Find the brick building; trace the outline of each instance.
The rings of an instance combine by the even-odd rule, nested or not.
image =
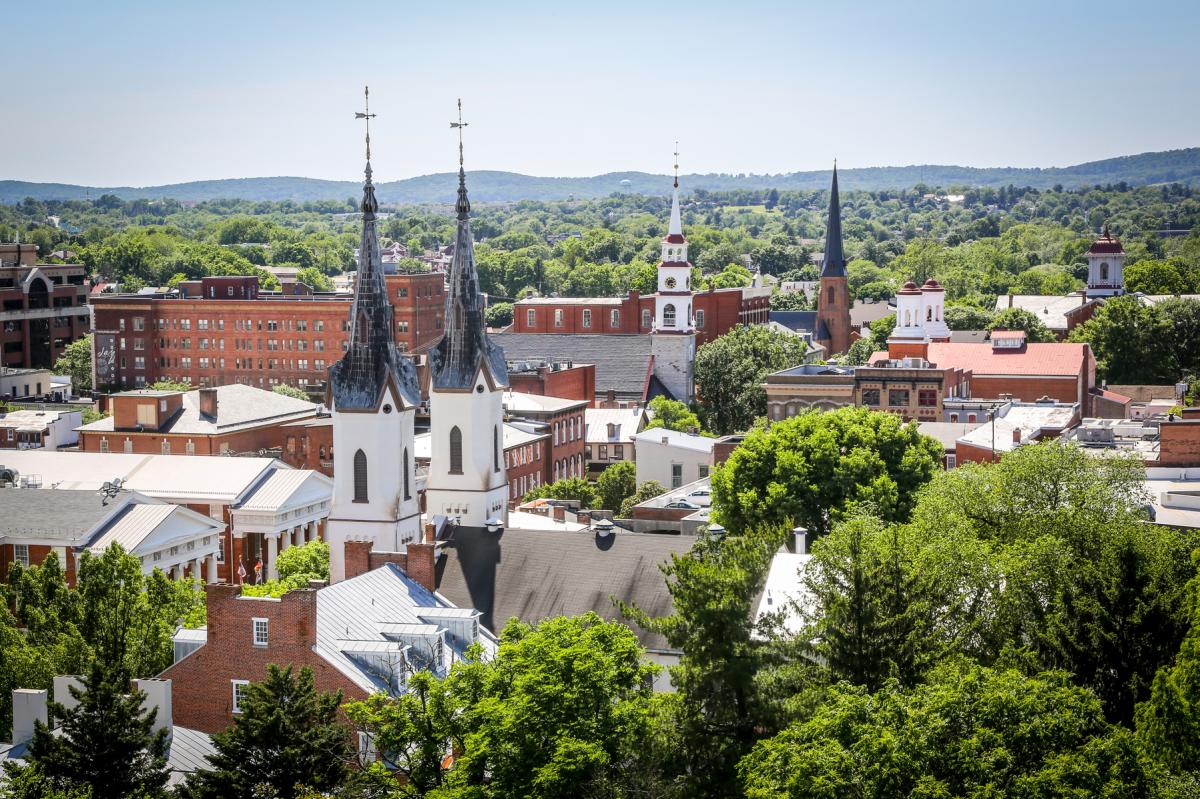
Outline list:
[[[22,368],[53,366],[67,345],[87,334],[89,327],[89,310],[87,305],[89,289],[85,266],[75,264],[38,264],[36,245],[0,244],[0,366]]]
[[[341,358],[347,344],[351,294],[315,294],[300,287],[290,294],[261,292],[255,277],[217,276],[189,282],[184,288],[153,295],[100,295],[93,298],[95,386],[112,389],[140,387],[165,378],[207,387],[239,383],[264,388],[283,383],[309,388],[314,394],[324,391],[329,366]],[[440,338],[444,321],[444,277],[441,273],[387,274],[385,282],[395,321],[395,340],[402,351],[422,353]]]
[[[971,373],[955,367],[943,367],[918,358],[882,359],[868,365],[853,367],[830,365],[802,365],[768,375],[763,385],[767,398],[767,415],[774,420],[788,418],[812,409],[829,410],[839,407],[860,406],[897,415],[905,421],[933,422],[943,419],[945,401],[971,396]]]
[[[517,420],[505,422],[502,431],[502,461],[508,484],[508,499],[510,505],[517,504],[526,493],[552,480],[547,476],[553,463],[550,425],[543,423]],[[414,450],[417,467],[417,491],[423,491],[432,456],[432,436],[427,432],[414,436]]]
[[[512,420],[528,420],[548,425],[551,434],[544,477],[546,482],[553,482],[563,478],[584,476],[586,470],[585,453],[585,413],[590,403],[586,400],[575,400],[510,392],[505,393],[503,403],[506,415]]]
[[[647,334],[653,331],[656,295],[644,295],[632,290],[623,298],[569,298],[547,297],[527,298],[514,303],[514,322],[509,332],[517,333],[574,334]],[[771,289],[764,287],[719,289],[697,292],[692,296],[697,346],[704,344],[740,325],[767,324]]]
[[[530,361],[508,361],[508,377],[511,390],[520,393],[550,396],[568,399],[584,400],[594,404],[596,396],[596,369],[594,364],[581,364],[568,361],[548,361],[543,359]]]
[[[293,590],[276,599],[241,596],[240,586],[221,584],[207,586],[208,625],[203,631],[184,631],[176,640],[176,662],[159,676],[173,681],[173,714],[178,724],[211,733],[227,728],[239,712],[238,704],[247,683],[264,679],[269,664],[311,668],[319,691],[341,691],[346,701],[362,700],[372,693],[404,694],[410,674],[423,669],[443,677],[455,661],[463,659],[467,648],[477,642],[494,652],[497,639],[479,625],[479,613],[454,606],[433,592],[434,545],[409,543],[407,553],[386,553],[376,569],[361,572],[357,564],[371,565],[376,559],[366,543],[347,554],[347,579],[334,585]],[[423,572],[412,561],[419,556],[425,560]],[[395,562],[404,560],[408,573]],[[417,581],[423,573],[425,586]]]
[[[221,455],[281,449],[285,442],[284,423],[316,417],[319,405],[255,387],[235,384],[197,389],[191,392],[138,390],[119,393],[106,399],[109,416],[78,428],[80,450],[88,452],[117,452],[150,454]]]

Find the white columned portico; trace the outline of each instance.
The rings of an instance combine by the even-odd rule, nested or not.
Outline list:
[[[218,582],[217,563],[217,559],[216,555],[210,555],[206,558],[207,564],[207,570],[206,581],[211,584],[214,584]]]
[[[267,580],[277,580],[279,575],[277,566],[278,542],[280,533],[265,534],[267,553]]]
[[[292,537],[293,529],[289,528],[279,533],[279,551],[282,552],[289,548],[292,544]]]
[[[198,557],[193,560],[190,572],[190,579],[204,581],[203,562],[204,558]]]

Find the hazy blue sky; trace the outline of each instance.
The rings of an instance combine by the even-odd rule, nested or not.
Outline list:
[[[361,125],[353,121],[364,81],[372,86],[376,178],[386,180],[452,169],[457,155],[448,123],[462,95],[468,127],[467,166],[544,175],[588,175],[626,169],[666,172],[674,139],[680,139],[682,171],[775,173],[827,167],[834,156],[845,166],[943,164],[1049,166],[1200,144],[1200,2],[1055,2],[948,0],[944,2],[604,2],[324,2],[27,1],[8,4],[3,15],[6,112],[0,139],[0,178],[112,185],[142,185],[212,178],[289,175],[355,180],[361,173]]]

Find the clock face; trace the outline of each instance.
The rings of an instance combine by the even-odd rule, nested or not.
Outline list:
[[[669,289],[673,289],[677,286],[677,281],[675,277],[668,277],[665,282],[665,286]]]

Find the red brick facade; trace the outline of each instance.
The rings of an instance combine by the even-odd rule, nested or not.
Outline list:
[[[656,297],[631,291],[625,298],[537,298],[515,302],[512,331],[519,333],[591,334],[647,334],[652,332]],[[769,292],[763,290],[734,288],[698,292],[693,295],[693,308],[696,324],[696,342],[699,347],[741,324],[767,324],[769,309]]]
[[[0,365],[12,368],[51,367],[71,342],[86,335],[90,325],[87,305],[89,287],[84,266],[69,264],[36,264],[37,247],[33,245],[0,244],[0,321]]]
[[[531,364],[529,369],[509,372],[508,376],[510,387],[514,392],[587,401],[591,406],[595,401],[595,366],[591,364],[551,363]]]
[[[340,359],[347,343],[350,295],[298,293],[273,295],[258,293],[256,277],[212,277],[203,279],[197,296],[175,297],[120,295],[94,297],[96,382],[100,389],[136,388],[166,378],[205,387],[239,382],[265,389],[277,384],[324,386],[329,366]],[[422,351],[441,338],[444,317],[443,274],[437,273],[387,275],[388,293],[393,305],[396,343],[405,351]]]
[[[268,665],[311,667],[318,691],[341,691],[346,701],[366,699],[366,693],[313,651],[316,641],[316,589],[291,590],[279,599],[240,597],[240,585],[211,584],[207,586],[207,643],[160,674],[161,679],[171,679],[174,724],[210,733],[222,731],[233,722],[233,688],[235,680],[260,681],[266,676]],[[254,644],[254,618],[268,619],[268,644],[262,647]]]
[[[817,341],[826,348],[826,356],[844,353],[849,349],[851,343],[850,300],[847,278],[842,276],[822,276],[819,282]],[[824,338],[823,333],[829,334]]]
[[[1162,422],[1160,426],[1160,447],[1158,461],[1149,465],[1187,467],[1200,467],[1200,408],[1185,408],[1182,419]]]

